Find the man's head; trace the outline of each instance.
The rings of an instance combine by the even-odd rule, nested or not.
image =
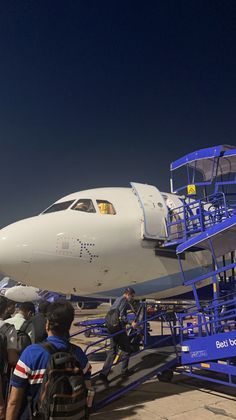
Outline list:
[[[130,302],[134,298],[135,294],[135,290],[131,287],[127,287],[124,292],[124,296],[126,299],[126,300]]]
[[[33,303],[31,302],[24,302],[19,305],[19,311],[23,316],[26,319],[24,320],[29,320],[35,313],[35,307]]]
[[[3,319],[7,319],[11,317],[15,312],[15,310],[16,302],[15,302],[11,300],[7,299],[7,307],[3,317]]]
[[[40,302],[38,306],[38,312],[42,314],[46,317],[47,312],[50,304],[51,303],[45,300],[44,300],[40,301]]]
[[[58,299],[58,300],[50,304],[48,308],[47,315],[46,314],[47,320],[46,329],[49,335],[59,336],[63,336],[67,337],[69,335],[69,331],[72,323],[74,319],[74,309],[72,305],[67,301],[62,299]]]
[[[0,296],[0,318],[4,318],[4,315],[7,309],[8,301],[8,299],[3,296]]]

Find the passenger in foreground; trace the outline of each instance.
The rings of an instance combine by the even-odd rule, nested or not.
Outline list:
[[[54,370],[51,366],[52,360],[57,363],[57,373],[63,380],[67,374],[74,375],[71,382],[73,398],[68,399],[72,404],[67,408],[68,403],[62,403],[57,401],[55,404],[49,402],[49,410],[52,405],[61,412],[55,416],[62,418],[66,416],[63,410],[67,409],[67,418],[69,410],[75,416],[73,418],[83,419],[88,418],[83,414],[81,410],[85,410],[87,393],[87,403],[93,392],[90,379],[91,373],[91,367],[85,354],[81,348],[70,344],[69,339],[69,331],[74,318],[74,309],[70,303],[64,300],[59,300],[49,305],[48,310],[46,328],[48,334],[48,338],[44,343],[31,345],[24,350],[15,368],[11,382],[12,387],[7,409],[6,420],[26,420],[30,419],[33,412],[37,411],[37,403],[41,407],[47,403],[49,394],[54,389],[49,380],[54,376],[49,374]],[[79,365],[76,369],[60,368],[64,361],[69,352],[70,360],[75,359]],[[77,405],[75,414],[71,411],[74,409],[75,398],[80,398],[82,388],[84,383],[84,400],[75,401]],[[82,379],[81,386],[72,387],[78,378]],[[53,398],[61,394],[65,397],[64,392],[60,392],[54,391]],[[48,419],[52,416],[46,414],[37,418]],[[53,385],[55,386],[56,380]],[[42,413],[41,409],[38,410]]]

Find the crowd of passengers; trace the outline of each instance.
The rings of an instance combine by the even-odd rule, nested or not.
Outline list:
[[[0,296],[0,420],[28,420],[36,418],[44,420],[60,418],[77,419],[88,419],[93,402],[94,392],[91,381],[91,366],[86,355],[80,347],[70,343],[70,330],[74,317],[74,308],[67,300],[59,299],[52,303],[41,301],[38,306],[36,314],[34,303],[26,302],[17,305],[3,296]],[[135,320],[128,321],[128,310],[135,312],[133,304],[135,290],[128,286],[121,297],[116,299],[106,315],[106,326],[110,335],[110,348],[99,378],[105,386],[110,386],[108,377],[117,354],[120,349],[124,356],[121,366],[121,378],[126,378],[133,372],[128,369],[129,356],[135,352],[140,338],[139,333],[135,332],[129,336],[128,330],[137,331],[138,325]]]
[[[69,333],[74,317],[74,308],[67,300],[58,300],[52,303],[45,301],[39,302],[37,314],[33,302],[25,302],[17,305],[3,296],[0,297],[0,404],[0,420],[28,420],[32,418],[46,418],[48,417],[35,414],[34,412],[50,357],[51,347],[55,352],[62,351],[68,351],[68,346],[72,346],[69,341]],[[85,401],[85,405],[91,406],[91,397],[94,393],[91,383],[91,366],[83,350],[78,346],[73,346],[73,356],[78,361],[83,377],[84,385],[87,390]],[[78,418],[86,419],[90,416],[87,409],[85,415],[81,414]]]

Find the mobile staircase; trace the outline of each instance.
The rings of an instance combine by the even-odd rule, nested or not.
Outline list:
[[[235,272],[236,262],[235,258],[236,242],[236,187],[236,149],[230,146],[218,146],[211,148],[203,149],[185,156],[171,164],[171,178],[172,192],[179,193],[186,189],[188,194],[182,198],[183,205],[169,212],[167,225],[168,233],[168,240],[165,244],[166,247],[175,247],[184,284],[192,287],[193,294],[195,299],[195,306],[186,314],[178,314],[181,348],[180,352],[182,371],[186,375],[225,385],[236,387],[236,287]],[[202,256],[203,266],[189,276],[185,267],[184,255],[189,252],[198,253]],[[199,290],[198,286],[206,281],[212,289],[211,300],[203,305],[199,298]],[[179,169],[187,171],[187,185],[174,189],[174,175]],[[188,321],[189,317],[195,317],[195,324],[190,330]],[[198,182],[196,176],[200,171],[202,179]]]

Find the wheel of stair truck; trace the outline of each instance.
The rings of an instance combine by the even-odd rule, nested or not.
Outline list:
[[[91,330],[88,330],[84,332],[85,337],[88,338],[91,336]]]
[[[171,381],[173,377],[173,371],[170,369],[166,369],[168,370],[165,370],[161,373],[157,375],[158,380],[161,382],[171,382]]]
[[[78,301],[76,305],[78,309],[82,310],[83,309],[85,308],[85,302],[83,301]]]

